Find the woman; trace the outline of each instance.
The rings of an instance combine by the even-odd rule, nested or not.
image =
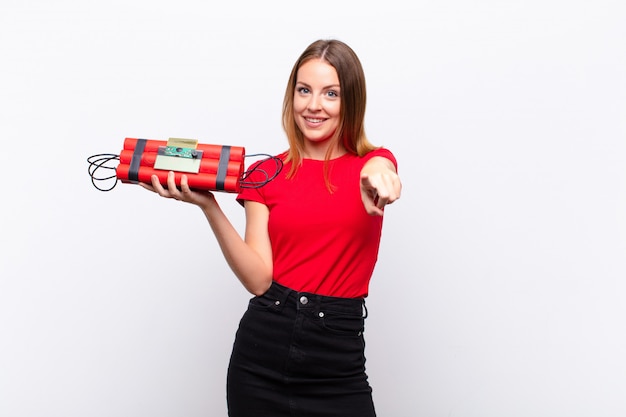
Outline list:
[[[242,239],[226,217],[211,193],[191,191],[184,176],[178,190],[171,172],[165,189],[154,176],[151,185],[142,185],[162,196],[196,204],[202,209],[232,270],[247,290],[254,295],[238,329],[229,367],[227,386],[228,411],[231,417],[266,416],[375,417],[371,391],[365,371],[364,342],[364,301],[378,254],[384,207],[400,197],[401,183],[396,170],[396,161],[391,151],[373,146],[366,138],[363,124],[366,100],[365,80],[360,60],[349,46],[337,40],[320,40],[310,44],[293,66],[284,98],[283,123],[289,143],[289,150],[278,156],[285,163],[280,175],[262,187],[244,189],[236,198],[245,208],[246,220],[245,235]],[[256,164],[262,171],[264,163],[275,164],[261,161]]]

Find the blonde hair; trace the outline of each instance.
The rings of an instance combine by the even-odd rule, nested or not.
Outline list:
[[[335,145],[340,142],[348,153],[361,156],[377,148],[367,140],[364,127],[364,120],[366,105],[366,86],[364,73],[360,60],[352,49],[346,44],[338,40],[330,40],[317,40],[307,47],[293,66],[285,93],[283,105],[282,122],[289,144],[289,148],[285,161],[293,162],[287,177],[293,177],[301,164],[304,147],[304,136],[295,121],[293,109],[294,96],[298,70],[305,63],[313,59],[321,59],[336,69],[339,80],[341,92],[340,97],[340,122],[324,160],[328,162]],[[327,186],[331,189],[326,165],[325,176]]]

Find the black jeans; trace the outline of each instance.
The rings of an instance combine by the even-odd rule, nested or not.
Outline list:
[[[375,417],[372,393],[365,371],[364,340],[364,300],[321,296],[308,293],[300,293],[273,282],[266,294],[251,299],[247,310],[241,320],[234,344],[228,371],[227,387],[229,417]]]

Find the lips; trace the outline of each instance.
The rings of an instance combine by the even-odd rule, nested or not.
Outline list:
[[[317,118],[304,117],[304,118],[307,123],[314,124],[319,124],[325,121],[327,119]]]

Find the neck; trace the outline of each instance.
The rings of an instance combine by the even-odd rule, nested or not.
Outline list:
[[[325,160],[328,152],[330,159],[334,159],[343,156],[346,152],[343,146],[336,144],[331,145],[326,143],[324,147],[323,144],[315,144],[310,142],[306,144],[302,157],[306,159],[321,160]]]

